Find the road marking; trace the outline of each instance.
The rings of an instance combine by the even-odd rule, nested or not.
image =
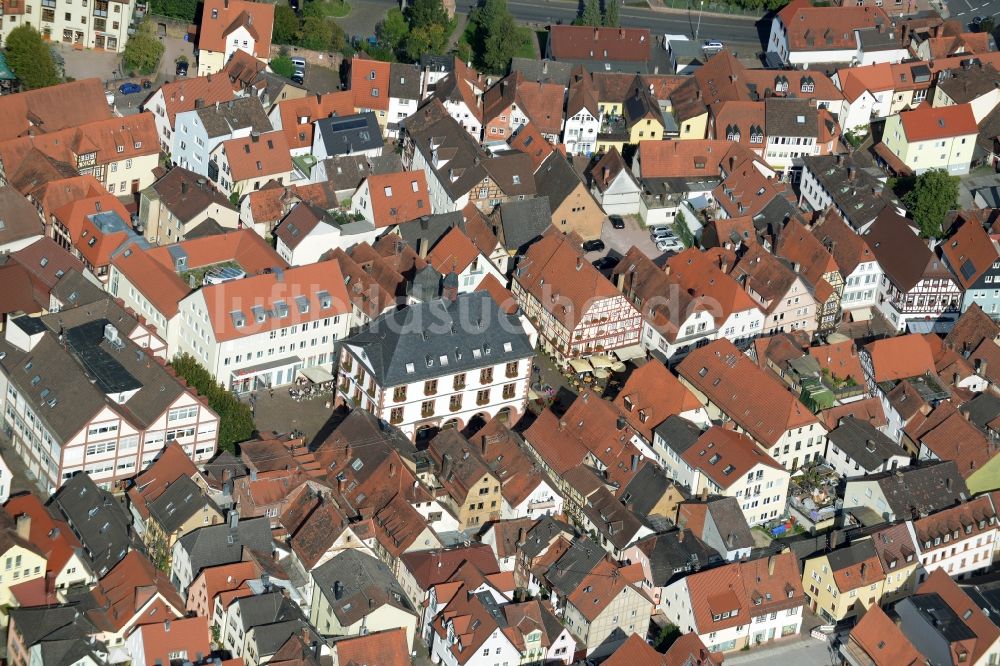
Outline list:
[[[969,0],[964,0],[965,4],[966,3],[970,10],[972,10],[973,9]]]

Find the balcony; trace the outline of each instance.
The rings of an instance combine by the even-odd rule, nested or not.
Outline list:
[[[454,381],[454,390],[464,390],[466,386],[466,382],[465,378],[456,378]]]
[[[424,396],[433,396],[437,395],[438,391],[436,383],[433,386],[425,385],[424,390]]]
[[[449,405],[450,412],[456,412],[462,410],[462,404],[460,400],[456,402],[456,401],[452,400]]]
[[[433,406],[422,406],[421,411],[421,418],[428,418],[434,416],[434,410]]]
[[[389,420],[390,424],[397,425],[403,421],[403,417],[401,413],[398,414],[392,413]]]
[[[489,395],[488,394],[484,396],[483,395],[477,396],[476,402],[477,406],[484,406],[490,403]]]
[[[512,379],[517,378],[519,373],[519,367],[515,364],[512,368],[509,364],[505,373],[506,377]]]

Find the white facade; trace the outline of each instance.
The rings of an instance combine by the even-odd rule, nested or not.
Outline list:
[[[861,93],[856,100],[850,101],[845,100],[841,113],[838,118],[842,131],[847,132],[860,128],[867,129],[873,119],[889,117],[894,90],[886,90],[873,92],[866,90]]]
[[[100,49],[121,53],[125,47],[134,12],[138,3],[96,0],[91,7],[84,3],[73,3],[68,0],[45,0],[41,2],[22,5],[24,12],[5,15],[0,23],[0,37],[5,45],[10,32],[15,28],[26,25],[33,27],[40,32],[45,40],[92,49]]]
[[[175,129],[170,146],[171,160],[176,164],[204,176],[208,175],[209,155],[222,143],[231,139],[249,137],[252,127],[234,128],[228,133],[210,138],[197,109],[175,114]]]
[[[872,307],[878,303],[879,286],[882,281],[884,274],[877,261],[860,262],[851,274],[845,278],[844,291],[841,301],[841,308],[845,313],[856,309]]]
[[[827,63],[848,63],[853,61],[858,57],[859,51],[856,46],[832,50],[819,49],[815,50],[797,51],[790,50],[785,27],[777,14],[773,19],[769,38],[766,50],[777,54],[783,62],[793,66],[800,66],[806,70],[812,65]]]
[[[374,244],[382,229],[377,229],[371,224],[371,230],[353,234],[345,234],[343,228],[322,222],[313,228],[294,248],[290,248],[280,236],[276,235],[276,250],[279,256],[291,266],[298,266],[316,263],[325,253],[338,248],[346,251],[363,242]]]
[[[592,194],[607,214],[629,215],[640,213],[640,206],[641,190],[631,173],[624,169],[617,174],[602,194],[595,185],[590,188]]]
[[[464,101],[443,100],[443,105],[450,116],[464,128],[477,141],[483,140],[483,123],[472,110],[471,111]],[[466,83],[459,81],[457,85],[466,85]]]
[[[500,663],[517,664],[521,663],[521,654],[500,628],[495,628],[489,637],[478,647],[476,652],[473,656],[466,660],[459,661],[457,656],[452,652],[451,648],[458,640],[453,623],[450,619],[447,623],[447,636],[442,638],[435,630],[431,650],[431,660],[435,663],[444,666],[493,666]]]
[[[390,94],[389,101],[387,130],[388,138],[399,138],[398,124],[403,120],[416,112],[419,100],[393,96],[392,83],[390,80]]]
[[[226,150],[226,143],[218,145],[211,153],[209,160],[216,163],[218,168],[218,178],[217,185],[221,193],[228,197],[235,192],[242,196],[258,190],[273,179],[282,185],[288,185],[292,183],[294,171],[260,172],[257,176],[236,180],[231,171],[229,157]]]
[[[566,147],[567,154],[573,155],[577,154],[590,156],[596,148],[598,132],[600,128],[601,121],[599,117],[595,117],[585,106],[572,116],[566,118],[564,122],[563,135],[563,142]],[[606,212],[611,212],[605,208]]]
[[[332,307],[326,312],[315,313],[306,321],[273,330],[266,330],[241,336],[234,339],[217,340],[211,323],[212,317],[220,314],[210,312],[205,297],[205,290],[218,289],[220,285],[201,289],[186,298],[180,303],[180,318],[176,354],[188,353],[195,357],[218,381],[231,390],[242,392],[268,386],[279,386],[291,383],[300,369],[316,366],[332,372],[337,342],[348,336],[351,326],[351,314]],[[296,307],[290,298],[289,307]]]
[[[840,477],[855,477],[905,467],[910,464],[910,457],[902,453],[890,457],[874,469],[866,469],[845,451],[836,446],[833,442],[829,441],[824,459]]]
[[[998,535],[995,516],[986,520],[986,528],[975,535],[966,537],[961,528],[943,536],[937,536],[928,541],[923,541],[918,537],[912,521],[906,521],[913,542],[917,544],[920,565],[918,579],[921,582],[936,569],[944,569],[951,578],[969,577],[973,572],[986,569],[991,566],[994,550]]]
[[[437,213],[451,212],[463,209],[469,202],[469,192],[462,193],[457,199],[452,199],[440,180],[436,169],[444,165],[446,161],[438,159],[430,166],[420,149],[414,149],[412,160],[409,170],[414,171],[423,170],[426,175],[428,194],[431,204],[430,209]],[[447,177],[447,171],[445,171],[445,177]]]
[[[796,166],[801,166],[801,157],[819,154],[820,149],[815,136],[799,137],[787,137],[768,134],[767,139],[767,144],[764,151],[764,159],[768,165],[777,170],[786,170]],[[815,126],[812,130],[819,130]]]
[[[413,438],[420,426],[456,422],[462,428],[477,414],[488,420],[503,410],[508,410],[512,422],[524,413],[533,359],[528,358],[497,365],[486,363],[479,367],[461,373],[445,372],[431,379],[397,386],[382,387],[376,383],[371,365],[361,348],[346,343],[341,352],[337,391],[339,399],[364,409],[399,428],[406,435]]]
[[[657,351],[668,359],[673,359],[680,350],[689,350],[695,347],[702,340],[715,340],[718,336],[718,331],[715,327],[715,321],[710,310],[696,310],[688,315],[687,319],[680,323],[678,327],[678,334],[674,342],[669,341],[665,336],[644,317],[640,342],[646,350],[650,352]]]

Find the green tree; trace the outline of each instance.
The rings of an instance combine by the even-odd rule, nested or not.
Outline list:
[[[605,26],[614,27],[619,27],[620,23],[620,11],[619,0],[606,0],[605,8],[604,23]]]
[[[152,0],[150,7],[152,14],[176,18],[193,23],[197,17],[199,0]]]
[[[411,29],[405,41],[403,51],[407,59],[414,62],[419,61],[422,54],[427,53],[439,54],[443,53],[447,45],[449,36],[446,25],[432,24],[424,27]]]
[[[484,4],[473,12],[469,18],[469,28],[467,33],[472,53],[476,55],[477,66],[490,73],[501,74],[505,72],[520,43],[520,39],[514,19],[507,7],[506,0],[486,0]]]
[[[295,12],[290,6],[280,4],[275,7],[273,30],[273,41],[278,44],[293,44],[299,27],[299,19]]]
[[[957,207],[959,178],[949,175],[943,170],[939,169],[926,172],[916,177],[913,189],[904,197],[904,201],[917,224],[923,237],[928,238],[940,238],[942,234],[942,225],[948,211]]]
[[[290,79],[294,72],[294,66],[291,59],[288,55],[279,55],[279,56],[271,60],[269,64],[272,71],[280,76]]]
[[[304,48],[321,51],[338,51],[342,49],[345,41],[343,31],[337,23],[320,16],[307,16],[303,19],[299,35],[299,44]]]
[[[596,27],[600,26],[602,21],[599,0],[585,0],[583,10],[580,19],[580,24],[583,25]]]
[[[22,25],[12,30],[6,39],[6,58],[9,65],[22,84],[27,89],[36,89],[60,83],[60,79],[48,45],[42,39],[40,34],[30,25]]]
[[[448,26],[451,22],[441,0],[415,0],[407,6],[406,15],[411,30],[422,28],[432,25]],[[448,33],[450,37],[450,29]]]
[[[232,453],[236,452],[236,445],[251,438],[256,429],[250,407],[237,399],[235,395],[218,384],[212,375],[189,354],[181,354],[173,359],[170,364],[178,375],[184,379],[188,384],[208,399],[209,406],[219,417],[218,443],[219,447]]]
[[[380,22],[376,28],[376,35],[380,43],[391,51],[396,52],[400,49],[407,37],[409,32],[409,26],[402,11],[397,8],[390,8],[384,19]]]
[[[135,34],[128,39],[123,56],[124,63],[129,67],[139,70],[143,74],[150,74],[156,71],[165,48],[162,42],[157,38],[152,22],[146,19],[139,27]]]

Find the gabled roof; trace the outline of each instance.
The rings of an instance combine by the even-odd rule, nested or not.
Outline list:
[[[235,212],[229,200],[218,191],[209,185],[202,176],[176,165],[149,187],[158,195],[160,202],[184,225],[211,206],[216,206]]]
[[[137,551],[132,551],[110,571],[101,578],[97,586],[91,593],[97,606],[88,612],[88,617],[99,627],[106,631],[119,632],[130,625],[148,624],[170,616],[177,618],[184,616],[185,604],[165,573],[154,568],[151,562],[142,554]]]
[[[377,664],[381,666],[408,666],[412,663],[408,651],[406,629],[402,627],[374,632],[358,636],[347,636],[335,642],[333,649],[337,655],[338,663],[345,665],[358,664]]]
[[[977,303],[972,303],[968,309],[961,315],[949,333],[945,338],[944,342],[961,353],[968,353],[979,347],[985,341],[993,341],[1000,337],[1000,325],[986,314]]]
[[[917,595],[935,594],[952,610],[955,615],[975,637],[974,647],[969,656],[969,663],[976,663],[983,658],[987,651],[992,650],[1000,639],[1000,630],[993,619],[985,614],[982,609],[947,573],[943,567],[937,567],[916,590]]]
[[[870,5],[866,6],[813,6],[809,0],[797,0],[785,6],[777,15],[785,27],[789,51],[812,51],[837,50],[857,48],[854,31],[881,26],[887,29],[890,25],[890,19],[882,8]]]
[[[721,165],[733,143],[724,140],[696,139],[687,141],[643,141],[639,143],[638,159],[641,166],[642,178],[664,178],[683,177],[719,178]]]
[[[968,489],[954,462],[950,461],[927,461],[914,464],[904,468],[868,475],[862,482],[874,481],[880,487],[890,511],[899,519],[907,519],[941,510],[957,503],[961,496],[969,497]]]
[[[88,564],[95,575],[103,576],[125,558],[132,546],[129,534],[129,519],[123,507],[107,491],[101,490],[85,472],[74,476],[64,483],[50,499],[47,504],[64,518],[83,545]]]
[[[728,488],[734,483],[743,479],[752,470],[761,465],[780,470],[784,469],[781,465],[758,447],[750,437],[720,426],[713,426],[702,434],[698,441],[684,452],[681,457],[688,466],[701,472],[720,488]]]
[[[925,338],[918,334],[909,334],[903,336],[881,339],[868,344],[865,349],[871,358],[874,380],[877,384],[886,381],[895,381],[936,372],[932,350]]]
[[[102,82],[97,78],[89,78],[2,97],[0,101],[0,117],[4,118],[3,126],[0,130],[0,141],[33,134],[42,134],[75,127],[99,120],[111,119],[113,115],[111,108],[107,103]]]
[[[281,124],[281,129],[285,134],[289,149],[311,148],[313,140],[314,123],[320,119],[333,116],[349,116],[354,114],[355,105],[353,91],[335,91],[324,94],[310,95],[304,97],[280,101],[277,105]]]
[[[408,599],[404,590],[391,571],[381,560],[355,549],[349,548],[340,552],[328,561],[310,572],[318,592],[324,596],[341,626],[349,627],[359,622],[366,616],[388,605],[404,613],[413,615],[417,614]]]
[[[632,372],[614,400],[624,416],[638,432],[642,433],[648,442],[652,442],[652,430],[671,416],[698,409],[702,406],[699,400],[661,363],[654,359]]]
[[[905,428],[906,434],[913,440],[930,451],[937,459],[953,461],[961,475],[967,479],[981,470],[1000,453],[1000,449],[978,428],[974,425],[950,402],[942,401],[928,415],[918,414]]]
[[[649,28],[632,28],[598,27],[563,25],[550,25],[547,52],[553,60],[587,60],[629,62],[645,62],[650,59],[653,46],[651,34]]]
[[[377,228],[387,227],[412,220],[432,213],[431,202],[428,192],[426,177],[423,171],[404,171],[393,173],[372,174],[368,176],[369,197],[374,215],[374,222]]]
[[[207,0],[204,4],[198,47],[203,50],[223,53],[227,50],[226,43],[233,32],[240,28],[245,28],[254,39],[253,56],[264,59],[269,58],[274,17],[274,6],[243,0]]]
[[[869,609],[851,631],[848,640],[842,648],[860,662],[870,663],[874,666],[921,666],[926,663],[926,658],[916,649],[899,628],[876,603]]]
[[[668,258],[666,265],[672,274],[676,276],[683,290],[688,293],[694,292],[698,298],[714,300],[715,308],[713,314],[717,326],[722,325],[733,313],[759,310],[757,305],[738,283],[723,270],[718,262],[712,259],[710,255],[695,248],[690,248]]]
[[[934,107],[927,105],[922,105],[916,109],[900,112],[899,117],[907,139],[911,143],[917,141],[930,141],[946,138],[977,134],[978,128],[971,106],[967,103],[943,107]]]
[[[350,62],[350,89],[354,97],[354,105],[356,109],[376,110],[387,111],[389,106],[391,73],[391,63],[355,56]]]
[[[319,132],[325,147],[327,155],[332,156],[362,152],[382,148],[385,144],[375,114],[371,111],[366,111],[359,114],[321,118],[315,121],[315,131]]]
[[[719,339],[690,353],[677,367],[680,376],[689,382],[760,443],[769,447],[775,444],[787,430],[817,423],[816,417],[777,381],[757,366],[727,339]],[[743,389],[747,386],[755,386],[755,391],[748,393]]]
[[[254,134],[248,137],[227,140],[221,144],[227,158],[231,175],[235,184],[245,180],[262,178],[268,176],[282,176],[293,170],[289,148],[283,131],[274,131],[258,135]]]
[[[875,261],[875,257],[863,236],[856,233],[833,208],[822,212],[812,226],[812,233],[821,244],[833,257],[840,270],[842,277],[846,280],[860,264]]]
[[[977,219],[962,220],[958,225],[954,226],[952,235],[941,243],[941,251],[956,278],[964,289],[972,287],[987,270],[991,269],[994,263],[1000,259],[1000,251],[996,242],[987,232]]]
[[[193,478],[199,474],[197,469],[180,444],[176,442],[172,442],[165,447],[158,457],[134,479],[134,485],[128,489],[127,494],[130,502],[143,517],[148,516],[147,509],[149,503],[157,499],[169,486],[182,477]]]
[[[910,222],[889,208],[884,208],[863,236],[885,274],[897,287],[900,291],[909,292],[929,272],[949,274],[947,270],[926,245],[917,235],[908,231]]]

